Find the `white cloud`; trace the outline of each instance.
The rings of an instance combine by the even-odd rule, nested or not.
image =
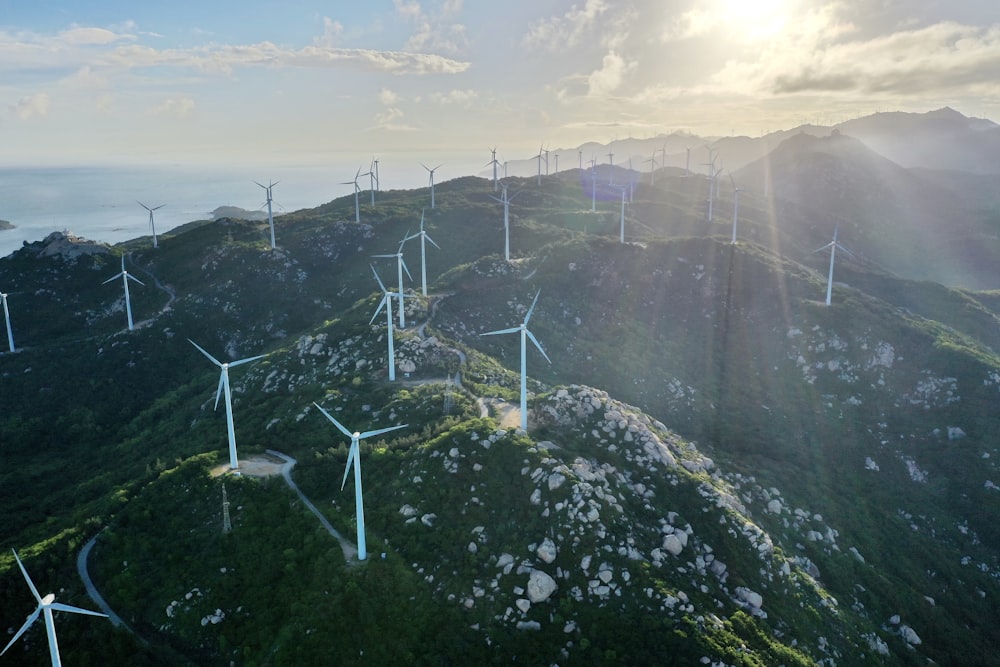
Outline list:
[[[387,88],[383,88],[379,93],[378,98],[380,103],[385,106],[391,106],[396,105],[399,101],[399,95]]]
[[[393,0],[397,15],[413,27],[413,33],[403,47],[408,50],[421,51],[439,51],[453,54],[461,52],[467,45],[466,26],[454,19],[463,11],[463,0],[444,0],[433,14],[426,12],[420,3],[415,0]]]
[[[431,95],[431,99],[439,104],[448,106],[453,105],[457,105],[466,108],[470,108],[474,101],[478,98],[478,94],[475,90],[469,89],[460,90],[454,89],[446,93],[435,93]]]
[[[179,118],[184,118],[190,115],[195,107],[195,103],[193,99],[184,95],[183,97],[169,98],[151,110],[152,115],[165,116],[171,116]]]
[[[407,132],[416,131],[415,127],[404,123],[398,122],[404,115],[403,111],[396,107],[389,107],[375,115],[375,128],[379,130],[398,132]]]
[[[50,109],[51,100],[48,94],[44,93],[40,93],[20,98],[17,102],[8,108],[22,120],[27,120],[36,116],[47,116]]]
[[[105,45],[120,41],[134,39],[131,35],[116,33],[107,29],[91,27],[82,27],[74,26],[67,30],[61,32],[56,39],[64,45],[79,46]]]
[[[324,47],[332,47],[337,41],[343,33],[344,29],[343,24],[328,17],[323,17],[323,22],[324,30],[322,35],[314,40],[316,45]]]
[[[609,95],[618,89],[624,81],[625,76],[637,66],[637,61],[627,61],[613,50],[604,56],[601,68],[591,73],[587,79],[588,89],[588,96],[592,97]]]
[[[575,46],[585,34],[591,31],[600,18],[610,9],[606,0],[587,0],[583,8],[578,8],[575,4],[563,16],[544,18],[530,28],[522,40],[524,45],[533,48],[539,48],[550,51],[556,51]]]

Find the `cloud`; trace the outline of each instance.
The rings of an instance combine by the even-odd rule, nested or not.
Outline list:
[[[453,105],[461,106],[468,109],[478,97],[478,93],[475,90],[469,89],[462,90],[454,89],[446,93],[435,93],[431,95],[431,99],[439,104],[448,106]]]
[[[389,107],[375,114],[375,129],[387,131],[400,132],[407,132],[416,131],[417,128],[407,124],[398,122],[404,115],[403,111],[396,107]]]
[[[113,43],[118,41],[135,39],[132,35],[116,33],[107,29],[91,27],[79,27],[75,26],[67,30],[63,31],[58,34],[57,40],[63,44],[74,46],[104,45]]]
[[[393,106],[399,102],[399,95],[393,91],[383,87],[378,96],[379,102],[385,106]]]
[[[588,90],[587,95],[591,97],[606,96],[617,90],[622,84],[627,73],[637,68],[637,61],[627,61],[613,50],[604,56],[601,68],[591,73],[587,78]]]
[[[36,116],[47,116],[51,105],[51,100],[48,94],[44,93],[40,93],[20,98],[17,102],[8,108],[22,120],[27,120]]]
[[[413,0],[394,0],[394,5],[397,15],[413,27],[413,33],[403,47],[408,50],[421,51],[429,50],[455,54],[461,52],[467,45],[466,26],[454,19],[463,11],[463,0],[445,0],[439,4],[438,10],[432,13],[425,12],[420,2]]]
[[[583,8],[573,5],[570,10],[561,16],[544,18],[531,27],[522,39],[523,45],[530,48],[538,48],[549,51],[556,51],[575,46],[583,36],[590,32],[609,8],[607,0],[587,0]]]
[[[171,116],[179,118],[184,118],[190,115],[195,107],[195,103],[192,98],[186,96],[175,98],[169,98],[165,100],[159,105],[151,110],[151,114],[159,116]]]
[[[323,21],[324,30],[322,35],[314,40],[316,46],[328,47],[332,47],[337,41],[343,33],[344,29],[343,24],[339,22],[324,16]]]

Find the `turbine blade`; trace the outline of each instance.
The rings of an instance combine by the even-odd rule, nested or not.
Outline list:
[[[428,242],[429,241],[432,244],[439,249],[440,249],[440,247],[430,236],[425,233],[424,236]]]
[[[349,431],[339,422],[323,408],[319,404],[314,402],[314,404],[328,420],[329,420],[345,435],[351,439],[354,435]]]
[[[194,346],[205,356],[211,361],[215,364],[221,368],[223,364],[220,362],[192,340],[188,339],[190,343]]]
[[[226,374],[224,372],[220,374],[220,380],[218,388],[215,403],[214,410],[217,410],[220,398],[223,392],[226,379]]]
[[[380,288],[384,294],[388,292],[383,282],[372,264],[370,266]]]
[[[42,609],[40,605],[28,618],[18,631],[2,651],[0,651],[0,656],[7,651],[33,623],[38,617]]]
[[[831,247],[831,246],[835,245],[835,242],[831,242],[826,244],[807,254],[814,254],[824,250]]]
[[[229,362],[229,366],[230,368],[257,360],[262,358],[267,355],[259,355],[237,361]]]
[[[124,275],[128,278],[141,285],[145,285],[142,281],[136,278],[131,274],[125,273]]]
[[[401,425],[368,431],[359,434],[359,439],[363,439],[383,434],[392,431],[405,428],[409,425],[406,424]]]
[[[60,603],[52,603],[50,606],[51,609],[61,611],[82,614],[103,617],[107,617],[107,615],[102,613],[64,604]]]
[[[406,264],[404,259],[400,256],[399,258],[400,264],[401,262],[402,267],[411,281],[413,280],[412,276]]]
[[[386,304],[387,300],[389,297],[388,295],[384,295],[372,317],[369,323],[370,326],[374,322],[375,318],[379,315],[383,308]]]
[[[536,294],[536,295],[531,305],[528,310],[524,319],[523,324],[526,326],[532,314],[536,304],[540,295],[540,289]]]
[[[532,341],[543,356],[550,364],[552,363],[542,347],[539,342],[530,330],[525,329],[526,336]]]
[[[372,257],[377,258],[396,258],[398,254],[375,254],[377,255],[372,255]]]
[[[512,327],[512,328],[487,332],[479,334],[480,336],[495,335],[513,333],[520,331],[521,327]]]
[[[352,437],[352,443],[349,449],[349,453],[342,482],[341,490],[343,490],[345,486],[352,463],[356,464],[355,459],[356,455],[355,450],[355,444]]]
[[[122,271],[114,276],[102,282],[102,284],[106,284],[122,276],[123,275]]]
[[[34,597],[35,597],[39,604],[43,601],[37,589],[33,583],[17,553],[17,552],[12,549],[16,560],[24,578],[26,581]]]
[[[850,257],[856,261],[859,261],[855,254],[839,243],[836,244],[838,249],[845,253]]]

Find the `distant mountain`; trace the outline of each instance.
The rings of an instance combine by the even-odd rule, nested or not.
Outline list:
[[[5,220],[0,220],[0,231],[14,229],[15,225]]]

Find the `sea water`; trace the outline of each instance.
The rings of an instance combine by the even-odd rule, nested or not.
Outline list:
[[[220,165],[216,166],[197,165],[30,167],[0,167],[0,219],[14,224],[16,228],[0,232],[0,257],[5,257],[27,242],[39,241],[53,231],[69,231],[80,237],[112,244],[150,234],[148,213],[138,202],[151,207],[164,205],[153,214],[158,235],[191,221],[211,219],[213,210],[220,206],[234,206],[253,211],[265,209],[266,193],[254,181],[267,185],[269,181],[278,181],[273,190],[274,214],[315,207],[353,193],[353,186],[341,183],[354,180],[359,164],[363,173],[370,169],[371,156],[349,156],[330,164],[307,166]],[[427,188],[428,175],[417,156],[407,154],[379,157],[380,190]],[[468,174],[484,175],[482,151],[425,158],[427,166],[445,165],[435,173],[435,184]],[[371,180],[363,175],[358,181],[367,199]]]

